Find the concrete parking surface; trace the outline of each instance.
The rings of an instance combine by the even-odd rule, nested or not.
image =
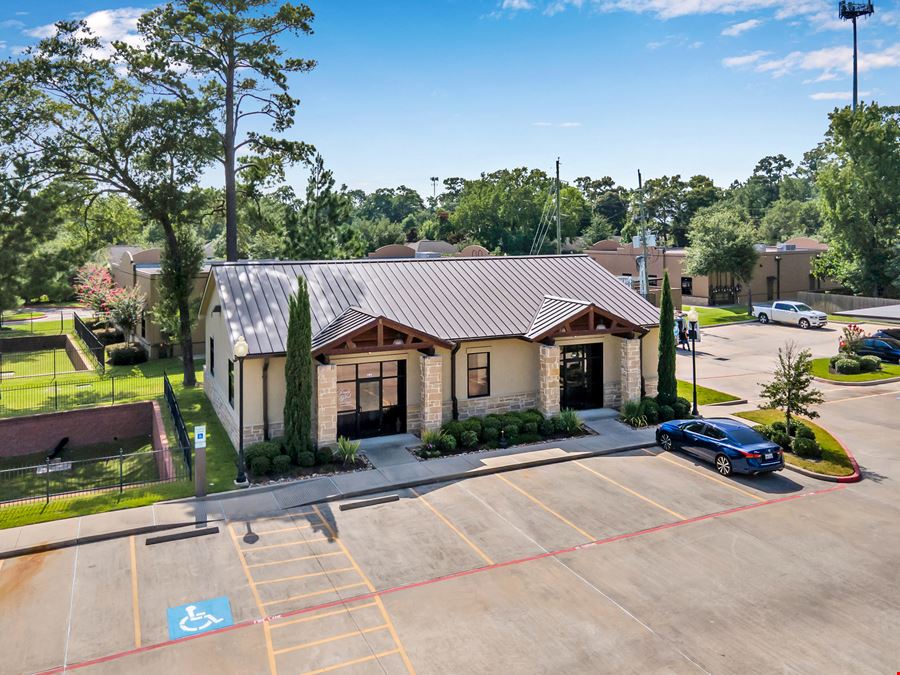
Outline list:
[[[2,673],[58,672],[137,673],[210,671],[226,673],[697,672],[893,672],[900,661],[895,635],[900,627],[900,587],[895,562],[900,551],[898,507],[870,497],[870,482],[847,487],[822,484],[789,472],[757,478],[725,479],[683,455],[636,451],[398,492],[398,501],[342,512],[334,503],[219,522],[219,534],[150,545],[140,536],[8,560],[0,568],[0,632],[7,646],[0,655]],[[172,641],[166,610],[225,596],[235,623]]]

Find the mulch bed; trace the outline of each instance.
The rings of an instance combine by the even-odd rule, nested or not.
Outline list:
[[[525,448],[536,445],[539,445],[591,435],[598,435],[592,430],[583,426],[580,433],[569,435],[555,435],[544,438],[540,440],[512,445],[502,448],[498,445],[493,447],[482,447],[449,453],[444,453],[437,457],[422,457],[416,451],[422,446],[409,446],[405,449],[419,461],[427,461],[457,456],[479,454],[490,451],[502,449],[508,449]]]
[[[252,485],[271,485],[326,476],[331,476],[340,474],[364,471],[374,468],[368,459],[360,455],[353,464],[336,463],[311,467],[303,467],[291,466],[291,473],[276,477],[265,476],[260,479],[247,472]]]

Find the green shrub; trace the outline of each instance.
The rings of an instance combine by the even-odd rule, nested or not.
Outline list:
[[[492,427],[485,427],[483,434],[483,440],[485,444],[491,447],[495,447],[499,439],[499,429]]]
[[[341,435],[338,439],[338,455],[344,464],[355,464],[360,444],[359,441],[353,441]]]
[[[569,435],[577,434],[581,428],[581,422],[576,412],[572,409],[562,409],[558,417],[561,421],[562,431]]]
[[[548,419],[543,419],[539,425],[539,431],[542,436],[547,437],[552,436],[555,432],[555,428],[552,419],[546,418]]]
[[[556,415],[551,418],[555,433],[565,433],[565,422],[560,415]]]
[[[628,401],[621,407],[621,418],[623,422],[637,428],[647,426],[647,420],[642,413],[640,401]]]
[[[106,327],[104,328],[99,328],[92,331],[101,343],[105,346],[115,345],[124,341],[124,332],[113,327]]]
[[[266,475],[270,472],[272,465],[271,460],[267,457],[263,455],[256,455],[250,463],[250,468],[253,475],[259,477]]]
[[[795,429],[794,434],[795,438],[799,438],[811,440],[816,440],[815,434],[808,426],[804,425],[797,425]]]
[[[316,462],[316,458],[315,454],[311,451],[305,451],[298,454],[298,465],[305,468],[309,468],[314,466]]]
[[[793,440],[792,448],[794,453],[800,457],[812,459],[821,457],[822,451],[816,440],[803,437],[798,437]]]
[[[520,428],[517,424],[511,423],[502,428],[503,437],[505,437],[507,441],[510,441],[516,437],[520,432]]]
[[[877,356],[871,355],[867,355],[860,358],[860,371],[864,373],[876,372],[882,369],[881,361]]]
[[[467,429],[461,433],[460,443],[463,448],[470,449],[474,448],[478,445],[479,439],[478,434],[474,431]]]
[[[525,421],[522,415],[517,412],[509,412],[501,415],[501,428],[513,425],[521,428]]]
[[[464,430],[474,432],[480,438],[483,429],[481,420],[476,417],[475,417],[464,420],[462,423]]]
[[[456,451],[457,445],[457,441],[456,437],[446,432],[441,438],[439,443],[439,447],[442,453],[452,453]]]
[[[530,422],[525,422],[522,428],[524,434],[534,435],[538,433],[538,423],[532,421],[528,421]]]
[[[680,396],[672,405],[673,411],[674,409],[676,419],[683,419],[688,417],[692,408],[691,403]]]
[[[442,427],[444,434],[452,436],[457,442],[465,429],[462,422],[454,420],[447,423]]]
[[[656,424],[659,419],[659,407],[655,400],[651,398],[644,398],[640,403],[640,407],[641,415],[646,418],[647,422],[650,424]]]
[[[782,433],[787,433],[787,428],[785,422],[781,421],[775,421],[770,426],[773,433],[775,432]]]
[[[848,355],[841,353],[830,357],[829,362],[830,369],[834,371],[837,361],[847,358]]]
[[[287,455],[278,455],[273,459],[272,466],[273,472],[278,475],[283,475],[289,472],[291,468],[291,458]]]
[[[112,365],[134,365],[143,363],[147,361],[147,356],[145,350],[134,344],[127,343],[110,345],[106,349],[107,361]]]
[[[541,436],[536,433],[532,434],[526,433],[521,433],[517,438],[517,444],[528,444],[535,443],[539,442],[543,440]]]
[[[482,424],[483,430],[491,429],[495,429],[499,431],[502,425],[502,422],[499,416],[493,415],[489,415],[482,420]]]
[[[837,373],[846,375],[857,374],[860,372],[860,362],[850,359],[845,358],[837,361],[835,365],[835,369]]]
[[[271,441],[261,441],[246,446],[244,452],[245,456],[245,460],[249,465],[255,457],[264,456],[271,462],[280,454],[280,445]]]
[[[672,406],[664,405],[659,405],[659,421],[664,422],[669,421],[675,418],[675,414],[674,410]]]
[[[330,446],[322,446],[316,450],[316,463],[319,465],[324,465],[334,463],[334,453]]]
[[[762,424],[753,426],[753,430],[755,431],[765,438],[771,440],[773,432],[772,428],[770,426]]]
[[[773,429],[770,440],[778,445],[783,449],[787,451],[791,450],[791,438],[785,432],[774,430],[774,425],[772,425]]]
[[[531,409],[521,413],[524,423],[533,423],[539,425],[544,419],[543,415],[539,410]]]

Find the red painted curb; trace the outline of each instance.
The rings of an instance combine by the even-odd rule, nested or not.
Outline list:
[[[862,475],[856,458],[846,445],[833,433],[829,431],[832,436],[838,443],[847,455],[854,469],[854,473],[849,476],[838,477],[837,483],[855,483],[862,480]]]
[[[245,620],[226,627],[174,640],[169,640],[126,650],[89,660],[65,665],[42,671],[36,675],[51,675],[109,662],[123,658],[206,637],[299,615],[307,614],[364,600],[380,597],[489,571],[555,557],[603,545],[635,538],[650,534],[775,504],[816,496],[844,489],[844,486],[837,486],[775,498],[678,521],[673,521],[656,526],[592,541],[527,557],[504,561],[372,592],[254,619]]]

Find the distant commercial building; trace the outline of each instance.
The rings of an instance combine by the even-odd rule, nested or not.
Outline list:
[[[680,289],[683,304],[692,305],[724,305],[744,303],[748,298],[748,290],[756,301],[780,299],[795,299],[800,291],[834,290],[840,285],[830,280],[818,279],[811,274],[814,259],[828,250],[828,246],[812,238],[797,237],[776,246],[758,245],[759,258],[749,289],[735,280],[728,274],[717,274],[710,277],[689,275],[682,270],[687,249],[654,247],[648,249],[648,275],[651,292],[661,284],[664,271],[668,272],[673,291]],[[584,252],[606,269],[621,278],[638,278],[637,258],[642,254],[641,248],[613,240],[604,240],[594,244]]]
[[[450,256],[467,257],[479,257],[491,255],[487,249],[478,245],[470,245],[460,250],[456,245],[443,241],[423,240],[401,244],[392,244],[383,246],[368,254],[368,258],[384,259],[389,258],[393,259],[412,258],[433,258]]]

